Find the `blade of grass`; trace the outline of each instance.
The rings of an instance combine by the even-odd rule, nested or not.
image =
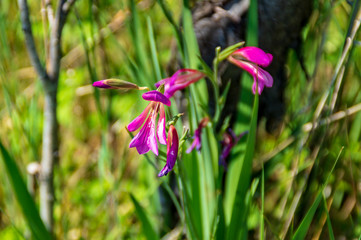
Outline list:
[[[193,152],[187,162],[186,169],[193,169],[193,174],[188,175],[191,179],[191,188],[192,200],[190,213],[194,220],[194,227],[199,239],[210,239],[211,229],[217,206],[215,191],[214,173],[213,164],[214,162],[218,163],[217,155],[212,154],[218,149],[213,145],[217,142],[213,139],[215,135],[204,130],[204,137],[202,141],[202,149],[201,154]],[[185,67],[196,69],[199,65],[199,50],[193,27],[192,16],[188,0],[184,0],[183,3],[183,13],[182,11],[184,34]],[[201,116],[201,112],[198,106],[200,105],[207,106],[207,90],[205,81],[199,81],[195,86],[191,85],[189,89],[189,118],[192,131],[197,128]]]
[[[329,239],[331,240],[335,240],[335,238],[333,232],[331,221],[328,209],[326,200],[324,196],[323,197],[323,203],[324,209],[326,213],[327,217],[326,219],[328,228],[329,235]]]
[[[144,208],[143,208],[132,194],[130,194],[131,199],[135,207],[136,212],[137,216],[141,222],[142,224],[143,231],[145,236],[148,240],[152,240],[159,239],[159,237],[151,221]]]
[[[156,46],[153,29],[151,18],[148,15],[147,20],[148,35],[150,46],[151,54],[153,66],[156,77],[156,81],[158,81],[162,79],[161,70],[159,63],[157,51]]]
[[[150,66],[148,59],[145,41],[144,43],[145,37],[142,30],[142,26],[141,19],[134,0],[129,0],[129,7],[131,12],[130,27],[131,39],[134,45],[135,49],[136,60],[140,68],[139,68],[141,75],[143,78],[143,85],[150,87],[155,82],[154,77],[151,73]],[[149,79],[153,79],[153,81],[149,81]]]
[[[314,215],[317,209],[319,204],[322,199],[322,190],[319,190],[319,191],[315,200],[310,208],[307,212],[299,227],[297,229],[292,239],[295,240],[300,240],[305,238],[312,221]]]
[[[243,211],[244,211],[244,216],[248,216],[249,213],[252,206],[252,200],[253,198],[259,183],[259,178],[255,178],[250,185],[245,197],[245,207]],[[240,226],[245,226],[242,228],[240,228],[241,233],[240,234],[240,239],[248,239],[247,235],[248,233],[248,227],[247,229],[248,222],[247,218],[243,220],[244,224]]]
[[[5,164],[6,170],[10,179],[11,185],[15,194],[16,199],[19,204],[21,208],[26,221],[30,228],[32,234],[35,239],[52,239],[51,235],[46,229],[44,224],[40,217],[39,213],[35,204],[27,189],[26,185],[14,160],[9,154],[0,140],[0,149],[2,154],[2,158]]]
[[[252,164],[253,157],[254,153],[256,136],[257,125],[258,107],[258,94],[255,94],[255,100],[253,106],[253,110],[251,120],[250,127],[247,139],[247,145],[244,157],[242,163],[238,180],[236,183],[233,180],[233,184],[235,189],[235,198],[233,203],[230,221],[228,230],[227,239],[240,239],[242,229],[240,226],[246,227],[246,218],[245,214],[246,201],[245,203],[247,191],[248,190],[251,178]]]
[[[217,201],[218,207],[217,205],[217,210],[215,222],[216,229],[215,232],[215,238],[213,239],[222,239],[226,236],[223,235],[226,233],[226,229],[224,213],[223,200],[223,195],[221,194],[219,194]]]
[[[328,183],[329,179],[332,174],[344,148],[345,147],[342,147],[336,159],[334,164],[327,177],[326,180],[319,191],[313,203],[300,224],[292,238],[294,240],[301,240],[305,238],[312,221],[314,215],[322,198],[324,189]]]
[[[260,239],[263,240],[265,239],[264,224],[264,169],[262,166],[262,170],[261,189],[261,212],[260,229]]]
[[[172,26],[175,34],[179,51],[181,54],[182,59],[185,60],[185,58],[184,51],[185,53],[184,46],[184,40],[182,36],[181,32],[178,26],[173,17],[171,12],[164,2],[164,0],[157,0],[157,1],[161,8],[165,16]]]
[[[225,214],[227,225],[230,221],[234,205],[234,201],[236,194],[236,186],[233,182],[239,182],[243,161],[242,153],[244,153],[247,144],[245,140],[241,139],[239,144],[235,148],[233,152],[238,154],[232,154],[231,157],[232,161],[229,163],[228,172],[226,176],[225,199]],[[248,73],[244,72],[241,78],[241,93],[237,105],[237,115],[236,122],[234,126],[234,132],[237,134],[249,130],[252,116],[252,105],[254,101],[254,98],[251,91],[253,79]],[[256,0],[251,0],[248,15],[248,19],[246,41],[247,46],[258,46],[258,8]]]
[[[183,157],[182,162],[177,160],[177,163],[179,171],[178,186],[180,190],[181,194],[182,206],[183,206],[186,224],[187,235],[188,235],[190,239],[199,239],[199,235],[198,237],[197,234],[195,227],[194,219],[194,215],[192,215],[190,211],[192,210],[192,202],[190,190],[188,186],[191,186],[190,180],[192,180],[188,177],[186,177],[187,173],[186,173],[182,170],[185,169],[184,164],[186,161]]]

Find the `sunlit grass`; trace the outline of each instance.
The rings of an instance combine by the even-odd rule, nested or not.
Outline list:
[[[89,1],[79,1],[76,5],[79,21],[73,11],[69,17],[63,36],[63,62],[58,95],[59,107],[58,112],[61,138],[60,159],[55,171],[56,202],[55,207],[55,233],[58,238],[71,239],[129,239],[153,236],[149,226],[144,231],[143,208],[159,236],[163,236],[174,229],[184,227],[178,218],[167,193],[163,193],[162,181],[169,182],[181,204],[191,202],[184,217],[195,229],[186,229],[188,236],[202,236],[208,239],[213,232],[213,210],[223,208],[213,193],[218,184],[212,181],[217,174],[202,171],[217,168],[217,141],[210,136],[204,148],[213,150],[183,156],[181,163],[186,172],[174,171],[188,180],[190,195],[181,196],[182,189],[174,174],[170,174],[167,180],[156,178],[158,170],[153,168],[144,157],[128,147],[130,138],[124,127],[145,107],[136,92],[100,91],[96,94],[90,85],[92,80],[113,77],[144,84],[153,87],[154,82],[170,75],[166,68],[172,56],[172,49],[183,40],[189,45],[190,38],[179,40],[159,4],[142,1],[134,5],[138,15],[138,28],[132,30],[130,17],[136,17],[130,12],[128,3],[124,1],[105,1],[89,7]],[[278,132],[270,134],[264,130],[264,119],[258,122],[257,137],[251,170],[247,170],[253,192],[248,187],[241,192],[250,200],[247,206],[246,219],[250,238],[259,238],[261,229],[265,229],[265,239],[291,238],[299,227],[314,202],[318,202],[310,219],[310,227],[301,228],[300,236],[313,235],[320,231],[320,238],[332,237],[358,238],[361,232],[359,211],[361,112],[319,128],[310,133],[302,131],[302,126],[312,120],[315,109],[323,93],[328,90],[337,63],[340,57],[348,29],[352,8],[346,1],[340,1],[332,7],[328,2],[322,1],[316,4],[314,12],[303,33],[302,53],[305,59],[305,68],[312,80],[307,80],[295,51],[290,51],[287,63],[288,80],[285,95],[287,106],[285,121]],[[30,64],[23,40],[16,3],[11,1],[0,2],[0,126],[0,139],[16,162],[25,180],[27,163],[40,160],[43,95],[42,88]],[[3,161],[0,161],[0,238],[21,238],[28,235],[29,228],[15,199]],[[358,42],[351,52],[334,113],[345,110],[360,103],[361,50]],[[31,2],[33,28],[41,58],[45,60],[44,36],[39,3]],[[181,2],[167,2],[177,25],[182,13]],[[198,60],[195,54],[184,61],[187,66],[198,67]],[[195,96],[205,85],[198,84],[185,95]],[[231,221],[231,205],[225,207],[225,223]],[[199,116],[194,115],[189,118],[191,129],[196,128]],[[330,171],[343,145],[344,149],[334,172]],[[191,98],[191,111],[201,113],[201,105],[195,104]],[[330,178],[322,196],[321,188],[330,173]],[[329,116],[326,108],[321,115],[321,120]],[[204,106],[207,102],[205,93],[200,99]],[[152,157],[159,168],[164,163]],[[206,134],[213,135],[210,126]],[[230,184],[236,188],[236,183],[231,180]],[[360,42],[360,33],[355,38]],[[187,21],[183,25],[187,32]],[[195,46],[190,44],[191,52]]]

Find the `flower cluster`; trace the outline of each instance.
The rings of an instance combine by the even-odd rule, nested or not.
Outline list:
[[[167,145],[167,159],[166,164],[158,175],[160,177],[165,175],[173,169],[178,154],[179,142],[178,135],[175,127],[171,125],[168,132],[168,138],[166,135],[166,127],[165,110],[164,105],[169,106],[171,105],[170,98],[174,95],[176,91],[181,90],[204,77],[206,75],[197,70],[189,69],[180,69],[169,78],[166,78],[159,81],[154,85],[159,89],[146,92],[142,96],[143,99],[150,102],[143,112],[128,124],[127,128],[131,132],[141,129],[131,141],[129,145],[130,148],[135,147],[139,154],[145,154],[151,150],[155,155],[158,155],[158,148],[157,139],[160,144]],[[144,87],[139,87],[135,84],[120,80],[112,79],[98,81],[93,83],[94,87],[113,89],[139,89],[137,90],[147,89]],[[158,117],[157,127],[156,125],[157,117]]]
[[[177,92],[205,77],[205,73],[192,69],[180,69],[170,77],[161,80],[155,84],[158,90],[150,90],[146,87],[140,87],[133,83],[115,79],[109,79],[98,81],[93,83],[94,87],[113,89],[126,89],[149,90],[142,95],[143,100],[149,101],[149,103],[142,113],[126,126],[130,132],[139,131],[130,142],[129,147],[131,148],[135,147],[139,154],[145,154],[151,150],[155,155],[158,155],[158,142],[163,145],[167,145],[167,159],[166,164],[157,176],[161,177],[167,175],[174,167],[178,154],[179,144],[179,140],[176,128],[172,125],[169,126],[168,135],[166,133],[166,125],[165,106],[171,106],[170,98]],[[273,56],[256,47],[243,47],[228,55],[228,61],[249,72],[254,78],[253,88],[252,88],[254,95],[257,90],[260,95],[265,87],[272,87],[273,83],[273,79],[271,75],[260,67],[267,67],[272,61]],[[229,154],[232,148],[244,134],[237,136],[231,131],[224,134],[222,153],[220,157],[220,164],[226,167],[225,160]],[[195,148],[199,151],[201,150],[201,139],[202,129],[206,127],[210,119],[206,117],[201,120],[195,132],[194,140],[186,152],[189,153]]]

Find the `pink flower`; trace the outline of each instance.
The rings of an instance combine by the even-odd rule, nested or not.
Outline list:
[[[168,132],[167,147],[167,159],[166,164],[163,169],[159,172],[158,177],[161,177],[167,175],[169,171],[171,171],[173,168],[177,159],[179,145],[179,141],[178,136],[176,129],[173,125],[170,125]]]
[[[197,129],[195,131],[194,135],[194,139],[191,145],[187,150],[186,153],[190,153],[195,147],[197,150],[198,151],[200,151],[201,147],[201,134],[202,128],[206,127],[209,121],[209,119],[208,117],[204,117],[199,124]]]
[[[229,61],[234,64],[250,73],[254,79],[254,83],[252,89],[254,94],[256,93],[256,89],[258,84],[258,93],[261,94],[265,85],[267,87],[272,87],[273,83],[273,79],[271,75],[266,71],[259,67],[267,67],[272,62],[273,56],[270,54],[265,52],[259,48],[250,46],[251,47],[247,47],[241,48],[232,53],[228,58]]]
[[[191,69],[180,69],[171,76],[171,77],[163,79],[156,83],[155,86],[158,87],[163,84],[164,84],[165,90],[164,95],[169,98],[173,96],[176,91],[181,90],[193,83],[196,82],[205,76],[205,74],[197,70]]]
[[[223,136],[223,141],[221,142],[222,146],[222,152],[219,160],[219,164],[224,166],[225,168],[227,167],[226,160],[232,149],[244,135],[248,133],[248,131],[242,133],[238,136],[236,136],[234,132],[230,129],[229,128],[229,132],[225,132]]]
[[[135,146],[139,154],[145,154],[151,149],[155,155],[158,155],[158,148],[156,136],[161,144],[167,144],[166,140],[165,123],[165,117],[164,104],[168,106],[171,104],[170,100],[161,93],[155,90],[144,93],[142,96],[144,100],[150,101],[150,102],[143,112],[130,123],[127,128],[131,132],[135,131],[143,125],[143,126],[139,132],[132,140],[129,145],[130,149]],[[159,113],[159,117],[157,125],[157,130],[155,130],[155,124],[158,113]]]

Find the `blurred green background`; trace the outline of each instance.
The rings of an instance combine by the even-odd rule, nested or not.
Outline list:
[[[144,157],[127,147],[131,138],[124,127],[145,108],[137,92],[95,91],[91,85],[91,81],[114,77],[135,82],[140,81],[135,64],[144,53],[143,65],[153,73],[150,57],[149,21],[152,25],[163,77],[169,75],[165,70],[172,58],[172,50],[176,44],[173,30],[156,1],[147,0],[136,2],[141,22],[139,26],[141,48],[134,43],[134,30],[127,1],[100,0],[94,1],[79,0],[70,13],[63,34],[63,54],[58,95],[58,118],[60,126],[60,161],[55,168],[55,235],[60,239],[144,239],[130,194],[134,195],[145,209],[162,237],[176,226],[176,209],[163,207],[168,204],[159,190],[162,181],[172,181],[171,177],[164,179],[157,178],[157,172]],[[331,122],[317,129],[310,134],[302,134],[302,128],[306,123],[311,122],[318,103],[329,87],[342,52],[352,17],[352,6],[346,1],[332,1],[322,0],[314,2],[314,11],[302,34],[305,69],[312,77],[311,81],[307,80],[294,51],[290,51],[287,64],[288,80],[286,94],[287,110],[284,123],[277,133],[270,134],[265,131],[265,123],[262,119],[259,124],[256,152],[253,169],[254,177],[259,176],[263,162],[265,171],[265,224],[270,239],[283,238],[284,226],[298,223],[312,204],[319,186],[323,184],[343,146],[341,157],[324,191],[335,236],[339,239],[357,239],[361,234],[361,146],[360,142],[361,122],[360,104],[361,100],[361,62],[360,33],[357,34],[346,63],[345,73],[334,112],[344,111],[356,105],[356,113]],[[25,180],[27,164],[36,161],[40,161],[43,111],[43,89],[30,63],[26,49],[16,1],[2,0],[0,6],[0,139],[15,160]],[[0,161],[0,239],[21,239],[29,235],[29,230],[17,203],[2,161]],[[29,1],[33,31],[40,56],[44,63],[47,50],[44,44],[47,28],[44,24],[41,1]],[[315,215],[310,231],[310,237],[328,238],[325,213],[322,203]],[[251,238],[257,238],[255,234],[260,218],[259,210],[261,195],[258,188],[255,195],[248,221]],[[178,1],[167,1],[175,19],[179,19],[182,3]],[[149,87],[158,79],[155,72],[154,78],[147,81]],[[320,116],[325,119],[330,116],[327,108]]]

